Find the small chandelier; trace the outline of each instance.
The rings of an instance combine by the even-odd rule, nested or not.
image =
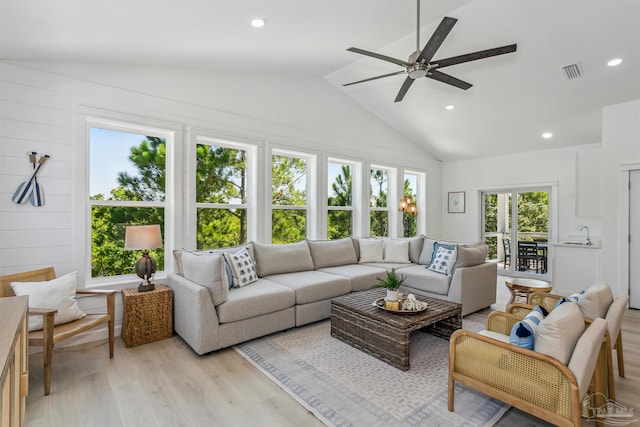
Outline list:
[[[404,198],[400,200],[399,204],[398,211],[407,213],[408,214],[412,216],[417,216],[418,214],[418,210],[417,206],[415,202],[411,196],[405,196]]]

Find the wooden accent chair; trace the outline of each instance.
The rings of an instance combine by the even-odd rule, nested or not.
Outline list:
[[[597,368],[597,361],[603,359],[605,350],[603,338],[606,328],[606,320],[597,319],[587,326],[573,351],[570,361],[565,365],[554,357],[516,346],[489,336],[462,329],[454,332],[450,339],[449,366],[448,410],[454,412],[455,382],[461,383],[557,426],[581,426],[581,401],[588,391],[599,392],[603,389],[606,374]],[[510,313],[492,312],[487,319],[487,330],[498,335],[508,335],[511,329],[521,318]]]
[[[59,342],[79,334],[87,330],[108,322],[109,348],[109,356],[113,359],[114,349],[115,290],[77,290],[75,294],[98,295],[106,295],[106,314],[88,314],[83,318],[59,325],[54,326],[54,317],[57,310],[53,309],[29,309],[29,315],[43,315],[43,329],[29,332],[29,345],[43,347],[44,357],[44,387],[45,395],[50,395],[51,375],[51,368],[53,352],[53,346]],[[15,296],[10,284],[14,282],[34,282],[47,281],[57,278],[53,266],[42,269],[8,275],[0,276],[0,297]]]
[[[618,373],[621,378],[625,376],[621,325],[629,300],[629,296],[625,294],[620,294],[608,308],[605,318],[607,322],[607,331],[605,335],[607,350],[608,384],[610,398],[615,400],[615,390],[613,374],[613,370],[612,351],[615,350],[618,364]],[[514,314],[520,317],[525,317],[535,306],[539,305],[545,307],[549,312],[552,311],[556,304],[563,296],[560,295],[542,292],[536,292],[529,295],[528,304],[515,303],[507,307],[507,312]],[[585,322],[592,322],[592,319],[585,318]]]

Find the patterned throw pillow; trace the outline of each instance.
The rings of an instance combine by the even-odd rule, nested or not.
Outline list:
[[[430,264],[427,268],[435,272],[449,276],[456,261],[457,256],[456,245],[439,245],[437,249],[438,250],[434,250],[434,255],[432,260]]]
[[[523,320],[516,323],[512,328],[509,339],[510,344],[516,345],[516,346],[532,350],[534,349],[535,339],[535,334],[537,327],[542,319],[544,319],[548,314],[547,310],[541,306],[536,306]]]
[[[258,276],[255,269],[254,263],[247,248],[244,248],[233,254],[224,253],[224,256],[231,270],[233,278],[233,287],[237,288],[245,286],[258,280]]]

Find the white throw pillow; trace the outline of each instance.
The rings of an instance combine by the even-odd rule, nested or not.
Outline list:
[[[234,254],[224,253],[224,256],[231,269],[233,280],[233,287],[237,288],[245,286],[258,280],[258,276],[255,269],[254,263],[247,248],[244,248]]]
[[[54,319],[54,324],[57,325],[67,323],[74,320],[82,318],[87,315],[79,307],[75,297],[78,272],[72,272],[47,282],[12,282],[11,286],[14,292],[18,296],[29,295],[29,308],[52,309],[57,309]],[[29,316],[29,331],[41,330],[43,327],[43,316],[39,315]]]
[[[436,253],[434,254],[433,259],[428,268],[428,269],[438,273],[443,274],[450,276],[454,265],[456,261],[457,257],[457,253],[456,246],[454,245],[452,246],[439,246]]]
[[[583,316],[590,319],[594,319],[600,317],[605,318],[608,310],[613,301],[613,294],[610,287],[604,281],[597,281],[581,296],[580,296],[577,302]]]
[[[566,365],[569,361],[573,353],[576,343],[584,331],[585,327],[584,319],[580,310],[577,304],[569,301],[561,304],[556,308],[543,320],[539,324],[536,332],[534,348],[535,351],[555,358]]]
[[[229,281],[226,268],[228,265],[222,253],[203,254],[199,255],[185,251],[182,253],[183,275],[185,278],[190,280],[205,287],[209,290],[214,306],[217,306],[227,300],[229,289]],[[229,267],[229,275],[232,281],[233,276]]]
[[[384,240],[384,248],[384,262],[391,263],[410,263],[409,254],[409,240]]]
[[[383,262],[383,241],[378,239],[358,239],[359,246],[360,250],[360,256],[359,263],[379,263]]]

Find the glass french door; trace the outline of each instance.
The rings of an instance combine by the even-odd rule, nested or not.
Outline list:
[[[550,188],[539,188],[502,191],[488,192],[482,192],[482,207],[483,217],[482,221],[483,239],[489,248],[488,259],[498,262],[504,273],[508,273],[537,276],[549,274],[549,262],[548,246],[550,223],[549,208]]]

